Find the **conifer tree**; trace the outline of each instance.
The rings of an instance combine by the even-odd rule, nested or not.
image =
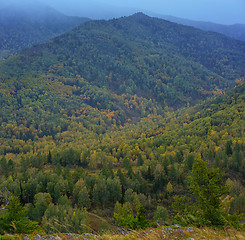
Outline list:
[[[223,183],[219,169],[211,168],[213,167],[208,167],[207,162],[201,159],[200,155],[195,159],[192,170],[192,175],[190,178],[190,189],[193,194],[197,197],[199,207],[201,210],[202,220],[205,225],[223,225],[224,221],[222,216],[221,201],[220,197],[227,192],[227,188],[223,184]]]

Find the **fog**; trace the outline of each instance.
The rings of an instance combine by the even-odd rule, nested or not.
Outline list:
[[[31,2],[40,2],[50,6],[67,15],[88,17],[94,19],[106,19],[115,17],[126,16],[138,11],[142,11],[146,13],[154,13],[164,15],[168,15],[195,20],[207,21],[224,24],[245,23],[245,0],[122,0],[49,0],[0,0],[0,8],[3,8],[9,5],[13,5],[19,6],[23,4],[27,5]]]

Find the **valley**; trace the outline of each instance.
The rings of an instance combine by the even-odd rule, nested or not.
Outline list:
[[[0,184],[3,194],[8,190],[12,196],[9,205],[0,217],[0,234],[9,233],[31,233],[36,230],[41,233],[77,233],[81,234],[85,232],[102,233],[113,231],[116,226],[128,229],[140,229],[157,227],[155,221],[168,222],[172,225],[179,224],[184,227],[229,227],[241,230],[245,227],[240,222],[244,215],[245,187],[245,137],[244,133],[245,121],[245,88],[244,84],[245,68],[245,43],[214,32],[206,32],[190,27],[151,17],[140,12],[130,16],[109,20],[88,21],[59,36],[21,51],[17,54],[9,57],[0,63]],[[211,199],[206,196],[206,192],[213,194]],[[199,182],[198,176],[203,177]],[[212,209],[213,216],[208,210]]]

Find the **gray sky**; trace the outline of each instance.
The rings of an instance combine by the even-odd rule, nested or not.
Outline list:
[[[213,22],[226,24],[245,23],[245,0],[30,0],[33,2],[37,1],[45,3],[59,10],[66,14],[96,18],[117,17],[121,15],[128,15],[138,11],[145,11],[152,12],[164,15],[170,15],[195,20],[209,21]],[[12,1],[17,1],[19,4],[26,0],[0,0],[0,8]]]

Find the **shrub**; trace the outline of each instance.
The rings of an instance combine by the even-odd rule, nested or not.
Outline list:
[[[31,221],[27,216],[27,212],[20,203],[19,198],[15,197],[11,197],[10,200],[9,204],[6,209],[4,213],[0,217],[0,234],[3,234],[4,232],[11,233],[22,233],[26,234],[31,233],[35,231],[42,231],[41,227],[39,226],[37,222]]]
[[[145,215],[145,210],[142,205],[139,205],[138,207],[138,211],[136,216],[134,216],[133,212],[132,208],[133,210],[132,204],[128,203],[128,202],[124,204],[123,205],[117,202],[115,206],[114,217],[116,225],[129,229],[144,229],[148,227],[150,225],[148,220],[146,220]]]
[[[166,208],[162,206],[158,206],[155,212],[154,217],[154,221],[158,220],[159,221],[166,221],[168,218],[168,212]]]

